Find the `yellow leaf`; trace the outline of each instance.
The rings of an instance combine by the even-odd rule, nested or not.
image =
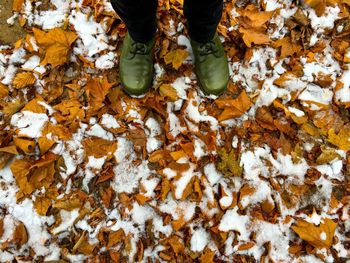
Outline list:
[[[54,163],[52,160],[51,162],[39,167],[35,167],[32,171],[30,178],[30,181],[37,190],[43,186],[47,188],[51,185],[54,179],[54,175],[55,171]]]
[[[40,63],[43,65],[50,64],[55,67],[62,65],[68,62],[70,49],[73,42],[77,39],[77,35],[73,32],[67,31],[57,28],[52,29],[47,32],[34,28],[33,27],[33,32],[36,40],[40,48],[43,49],[45,56],[44,60]]]
[[[0,152],[9,153],[15,155],[17,155],[18,154],[17,149],[15,145],[8,145],[10,146],[2,147],[0,148]]]
[[[108,239],[108,243],[107,248],[110,248],[114,246],[120,242],[123,242],[123,237],[124,239],[125,234],[123,230],[124,229],[120,229],[116,231],[111,231],[109,234]]]
[[[46,108],[42,105],[39,103],[45,103],[45,101],[39,95],[37,98],[33,99],[25,105],[21,111],[30,111],[36,113],[46,113]]]
[[[209,249],[206,249],[202,255],[201,255],[200,259],[200,263],[214,263],[215,252]]]
[[[86,92],[88,96],[89,102],[89,111],[94,113],[100,109],[103,105],[103,102],[110,89],[114,84],[113,83],[109,83],[107,77],[102,78],[104,79],[90,78],[88,81],[86,85]]]
[[[51,199],[46,197],[37,197],[35,201],[34,202],[34,206],[35,208],[37,213],[42,216],[46,216],[46,214],[48,210],[51,205]]]
[[[117,142],[115,141],[104,140],[104,139],[97,137],[91,137],[93,138],[88,138],[83,141],[82,144],[84,145],[85,151],[85,155],[86,157],[90,156],[94,156],[96,158],[100,158],[106,156],[112,156],[115,151],[117,148]]]
[[[35,147],[35,142],[30,140],[19,138],[17,137],[13,139],[13,140],[16,146],[26,153],[32,153],[34,151]]]
[[[82,205],[81,200],[76,197],[72,197],[74,198],[62,199],[58,200],[57,202],[53,204],[53,207],[59,209],[63,209],[69,211],[73,210],[77,208],[80,208]]]
[[[302,50],[302,46],[298,44],[294,43],[290,37],[285,37],[283,38],[278,40],[274,42],[273,47],[278,48],[280,47],[281,49],[281,53],[280,57],[283,58],[290,56],[291,56],[295,53],[297,53],[301,51]]]
[[[31,86],[35,83],[36,79],[32,72],[21,72],[23,73],[18,73],[14,78],[13,82],[13,86],[17,89],[21,89],[26,87]]]
[[[16,159],[12,164],[10,168],[16,180],[17,186],[18,186],[20,191],[25,195],[31,194],[34,190],[34,187],[31,182],[28,181],[27,175],[29,174],[29,170],[31,165],[30,162],[27,161],[23,159]]]
[[[224,110],[218,117],[218,121],[222,121],[233,118],[239,117],[242,115],[253,105],[250,99],[246,93],[244,89],[236,99],[219,99],[215,101],[215,103],[220,109],[224,109]]]
[[[311,245],[317,248],[330,248],[332,244],[335,230],[338,224],[327,218],[323,218],[321,223],[317,226],[304,220],[300,219],[297,220],[295,225],[291,226],[291,227],[298,235],[301,239],[307,241]]]
[[[322,153],[319,155],[316,161],[316,163],[320,165],[328,163],[337,158],[341,159],[341,156],[337,153],[335,149],[331,148],[326,148],[325,146],[321,146]]]
[[[328,133],[328,141],[334,145],[338,146],[339,148],[340,149],[346,151],[350,149],[350,129],[341,129],[338,134],[335,134],[334,129],[330,129]]]
[[[268,12],[261,11],[257,8],[254,5],[250,4],[243,10],[242,15],[240,19],[242,23],[246,28],[249,27],[259,28],[263,26],[266,22],[270,20],[274,13],[273,11],[266,11]]]
[[[223,148],[217,151],[220,158],[220,161],[217,162],[217,169],[222,172],[225,176],[234,176],[239,177],[242,175],[243,169],[240,165],[240,156],[237,156],[237,155],[233,149],[229,153]]]
[[[0,84],[0,99],[5,98],[8,94],[9,92],[7,87],[1,83]]]
[[[15,0],[13,1],[13,5],[12,7],[13,11],[18,12],[20,12],[24,3],[24,0]]]
[[[20,111],[24,104],[24,102],[19,99],[14,99],[14,100],[7,103],[6,103],[1,111],[3,113],[9,117],[16,113],[16,112]]]
[[[178,100],[178,96],[176,91],[173,87],[172,85],[168,84],[162,84],[159,88],[159,92],[162,97],[168,97],[171,101],[175,101]]]
[[[164,58],[165,63],[168,64],[172,64],[173,68],[177,70],[182,65],[185,60],[189,55],[189,54],[186,50],[180,49],[176,49],[176,50],[169,52]]]
[[[318,16],[322,16],[325,11],[326,7],[326,0],[305,0],[305,4],[306,4],[313,8]]]
[[[242,27],[239,30],[239,32],[243,34],[243,40],[245,44],[249,47],[252,47],[253,42],[255,45],[267,44],[271,42],[271,40],[267,34],[254,29],[246,29]]]

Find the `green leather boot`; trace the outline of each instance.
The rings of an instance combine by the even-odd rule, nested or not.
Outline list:
[[[124,40],[121,52],[119,67],[120,80],[126,92],[131,95],[141,95],[147,92],[150,87],[152,83],[153,73],[153,54],[155,39],[153,38],[149,43],[145,44],[136,42],[132,39],[128,33],[127,33]]]
[[[216,33],[213,40],[206,43],[199,43],[191,39],[191,43],[195,59],[195,69],[198,81],[203,92],[207,94],[218,95],[222,94],[226,90],[229,79],[229,72],[227,58],[220,40],[218,35]]]

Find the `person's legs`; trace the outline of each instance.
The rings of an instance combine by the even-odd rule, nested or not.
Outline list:
[[[227,58],[220,40],[216,32],[219,23],[221,19],[223,8],[223,0],[185,0],[184,5],[184,13],[188,23],[188,29],[195,60],[195,69],[198,81],[202,90],[207,94],[219,95],[223,93],[227,86],[229,78],[229,72]]]
[[[124,22],[131,37],[134,41],[142,43],[146,43],[150,41],[154,36],[156,31],[156,13],[158,1],[156,0],[111,0],[111,3],[116,12]]]
[[[153,75],[153,52],[155,40],[156,26],[156,20],[157,0],[111,0],[112,6],[126,25],[128,32],[124,39],[119,62],[119,72],[120,80],[126,92],[132,95],[140,95],[146,92],[151,86]]]
[[[186,18],[188,23],[188,27],[189,35],[191,39],[201,43],[205,43],[213,39],[218,25],[220,21],[222,15],[223,9],[223,0],[184,0],[184,14]]]

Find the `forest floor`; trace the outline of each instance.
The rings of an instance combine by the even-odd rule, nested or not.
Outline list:
[[[350,31],[350,0],[239,0],[225,1],[223,16],[218,31],[228,56],[230,71],[230,81],[227,91],[219,97],[205,95],[200,91],[193,69],[193,56],[182,10],[182,0],[159,0],[154,82],[149,93],[137,98],[125,95],[119,81],[118,70],[119,50],[127,30],[107,0],[16,0],[12,2],[5,0],[0,6],[0,261],[35,262],[51,261],[70,262],[345,262],[350,258]]]

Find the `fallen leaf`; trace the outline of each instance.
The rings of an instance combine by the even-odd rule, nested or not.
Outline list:
[[[36,81],[36,79],[32,72],[20,72],[22,73],[17,73],[13,80],[12,85],[17,89],[21,89],[30,86],[34,85],[34,84]]]
[[[7,96],[8,96],[9,91],[7,87],[1,83],[0,84],[0,99],[5,98]]]
[[[16,226],[13,235],[13,242],[19,247],[20,247],[25,244],[26,244],[28,240],[28,236],[27,231],[25,225],[21,222],[19,222]]]
[[[51,64],[54,68],[55,67],[62,65],[68,62],[71,45],[76,41],[77,37],[76,33],[69,31],[65,31],[60,28],[56,28],[52,29],[47,32],[41,30],[33,27],[33,32],[36,40],[40,48],[44,50],[45,57],[41,63],[43,65]]]
[[[159,93],[162,97],[166,97],[170,99],[170,101],[174,101],[178,100],[178,96],[176,91],[173,87],[172,85],[168,84],[162,84],[159,88]]]
[[[334,130],[335,129],[330,129],[328,133],[328,141],[334,145],[338,146],[339,148],[340,149],[346,151],[350,149],[350,129],[348,128],[344,129],[341,129],[337,135]]]
[[[241,16],[239,19],[246,29],[247,28],[251,27],[255,28],[259,28],[262,27],[265,23],[271,19],[274,13],[273,11],[262,11],[260,10],[252,4],[250,4],[242,11]]]
[[[233,149],[232,149],[228,154],[224,148],[222,148],[218,150],[218,155],[220,159],[220,160],[217,164],[217,169],[222,172],[225,176],[234,176],[239,177],[242,175],[243,169],[240,165],[240,156],[237,156],[237,155]]]
[[[328,218],[323,218],[321,223],[317,226],[302,219],[297,219],[295,224],[290,227],[298,234],[298,236],[302,239],[306,241],[311,245],[315,247],[320,249],[325,248],[330,248],[333,242],[333,238],[337,225],[334,221]]]
[[[293,43],[292,39],[289,37],[285,37],[281,39],[279,39],[273,43],[273,46],[276,48],[281,48],[281,52],[280,57],[281,59],[286,57],[291,56],[296,53],[298,53],[302,50],[302,46],[296,43]]]
[[[340,159],[341,159],[341,156],[337,153],[335,149],[331,148],[328,148],[324,146],[321,146],[322,153],[317,157],[316,162],[316,163],[320,165],[325,164],[326,164],[337,158]]]
[[[206,249],[202,255],[201,255],[200,259],[200,263],[214,263],[215,252],[209,249]]]
[[[267,44],[271,42],[271,40],[267,33],[253,29],[246,29],[242,27],[239,30],[239,32],[243,34],[243,36],[242,38],[244,42],[248,47],[252,47],[253,44],[258,45]]]
[[[223,112],[218,116],[218,120],[220,121],[224,121],[232,118],[236,118],[242,116],[253,104],[245,91],[244,89],[236,99],[219,99],[215,101],[215,104],[221,109],[223,109]]]
[[[46,214],[48,210],[51,205],[51,199],[46,197],[37,197],[34,202],[34,206],[37,213],[42,216],[46,216]]]
[[[57,202],[52,205],[54,208],[68,210],[66,211],[71,211],[82,206],[81,200],[77,197],[76,196],[74,197],[70,197],[66,199],[63,199],[57,200]]]
[[[93,113],[97,112],[103,105],[103,102],[110,89],[112,88],[114,84],[113,83],[109,83],[107,77],[103,77],[105,78],[90,78],[87,83],[86,86],[86,91],[89,101],[89,111]]]
[[[24,0],[15,0],[13,1],[12,10],[15,12],[20,12],[22,9],[23,4],[24,6]]]
[[[111,141],[107,140],[97,137],[91,137],[91,138],[84,139],[82,143],[85,149],[85,155],[87,159],[89,155],[90,156],[94,156],[96,158],[100,158],[105,156],[109,156],[110,157],[113,155],[117,148],[117,142],[115,141]]]
[[[0,238],[1,238],[4,232],[4,228],[3,225],[4,227],[4,223],[3,220],[4,222],[3,218],[0,218]]]
[[[20,149],[26,153],[33,153],[35,149],[35,142],[31,140],[15,137],[13,140],[15,145]]]
[[[176,49],[176,50],[169,52],[164,58],[165,63],[168,64],[172,64],[173,68],[177,70],[177,69],[181,68],[180,67],[187,58],[189,55],[189,54],[186,50],[180,49]]]

